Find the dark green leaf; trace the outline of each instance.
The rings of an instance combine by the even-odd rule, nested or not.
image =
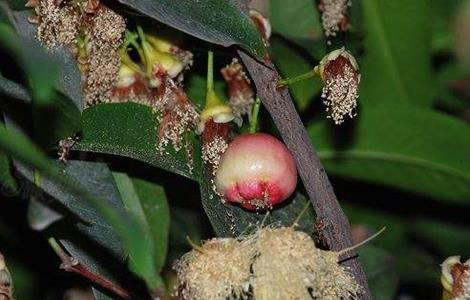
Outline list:
[[[43,230],[52,223],[65,216],[70,217],[70,213],[59,209],[54,204],[56,200],[69,210],[78,220],[74,226],[78,231],[71,230],[63,225],[58,228],[54,228],[53,235],[59,236],[66,249],[91,271],[102,275],[109,279],[115,279],[111,271],[116,271],[109,265],[116,265],[115,259],[122,266],[126,254],[118,235],[111,225],[87,202],[77,195],[72,193],[52,179],[34,174],[31,169],[19,164],[18,169],[23,176],[32,181],[48,195],[41,194],[34,189],[28,212],[28,218],[32,227],[37,230]],[[115,209],[123,214],[125,213],[118,190],[115,185],[109,169],[105,164],[79,161],[69,161],[63,171],[66,176],[74,179],[75,183],[88,190]],[[100,292],[94,291],[100,297],[105,297]]]
[[[291,45],[282,39],[274,37],[271,41],[273,54],[273,59],[284,78],[293,77],[297,76],[312,70],[314,66],[312,62],[306,57],[305,53],[301,53]],[[314,78],[295,83],[289,86],[290,91],[300,111],[305,110],[315,97],[321,90],[321,83],[320,78]]]
[[[212,43],[219,44],[224,46],[239,45],[260,59],[264,59],[266,54],[266,50],[256,27],[249,17],[240,10],[235,4],[230,1],[224,0],[207,0],[203,1],[181,0],[176,1],[170,0],[149,1],[141,0],[118,0],[122,3],[130,6],[138,11],[163,23],[194,36]]]
[[[50,161],[27,138],[17,131],[7,130],[3,125],[0,129],[0,149],[16,158],[21,162],[33,167],[50,179],[55,181],[59,185],[65,188],[71,193],[84,201],[86,201],[113,226],[120,238],[129,254],[132,254],[135,259],[132,262],[136,273],[146,279],[148,267],[148,262],[154,259],[144,246],[145,235],[141,227],[134,218],[130,217],[115,209],[112,206],[98,198],[92,193],[83,188],[75,179],[66,176]],[[155,282],[148,285],[151,288],[155,287]]]
[[[385,251],[379,248],[368,245],[358,250],[360,256],[359,257],[361,263],[364,268],[372,295],[372,298],[378,300],[387,300],[396,299],[396,294],[398,286],[398,277],[395,271],[392,257]]]
[[[396,106],[383,106],[379,108],[365,108],[360,111],[357,120],[344,124],[342,130],[330,128],[331,122],[327,120],[309,127],[309,133],[316,145],[321,159],[328,172],[336,175],[354,178],[388,185],[440,199],[468,204],[470,197],[470,160],[467,159],[470,152],[470,125],[446,115],[416,107],[407,104],[406,109],[399,110]],[[331,132],[337,133],[335,137]]]
[[[435,89],[434,80],[431,73],[431,61],[430,38],[431,16],[428,2],[424,0],[409,1],[405,0],[371,0],[362,2],[365,33],[365,55],[361,68],[362,77],[360,95],[360,99],[363,105],[371,105],[385,103],[393,104],[406,103],[415,103],[426,106],[432,105],[435,97]]]
[[[434,249],[438,250],[442,257],[460,254],[465,255],[467,250],[470,249],[470,229],[461,225],[455,225],[429,218],[417,218],[414,223],[413,232],[421,239],[427,241],[428,245],[432,245]]]
[[[197,171],[192,172],[188,167],[188,159],[184,150],[174,153],[167,154],[157,151],[157,136],[156,125],[157,120],[150,107],[133,103],[124,103],[120,104],[99,104],[87,109],[83,112],[82,123],[82,137],[77,145],[74,149],[86,151],[113,154],[129,157],[143,161],[152,165],[189,178],[197,179]]]
[[[277,33],[281,35],[285,38],[301,46],[310,52],[318,61],[325,53],[325,45],[322,26],[319,13],[314,1],[306,0],[298,0],[287,3],[282,0],[272,0],[270,3],[270,19],[274,33]]]
[[[0,91],[2,94],[12,98],[26,102],[31,102],[31,97],[28,90],[23,86],[22,85],[8,79],[4,77],[0,74]]]

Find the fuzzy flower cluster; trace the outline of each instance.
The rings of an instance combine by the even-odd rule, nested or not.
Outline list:
[[[322,23],[326,37],[335,36],[339,30],[346,31],[349,27],[349,23],[347,17],[347,9],[351,4],[351,0],[320,0],[319,4],[319,8],[321,12]]]
[[[34,19],[29,19],[38,23],[37,37],[46,47],[51,48],[61,45],[69,46],[74,43],[80,24],[80,15],[72,6],[68,5],[60,7],[56,4],[57,0],[42,0],[38,1],[31,1],[26,5],[34,7],[36,15]]]
[[[466,300],[470,299],[470,259],[463,263],[462,264],[460,256],[451,256],[446,259],[441,265],[442,271],[441,280],[444,290],[444,294],[446,297],[446,299],[459,300]]]
[[[248,298],[259,299],[309,299],[329,300],[338,299],[355,299],[360,292],[361,288],[346,269],[338,264],[338,253],[318,249],[311,238],[305,232],[297,231],[291,227],[271,228],[259,228],[254,234],[235,239],[227,238],[210,240],[186,254],[176,263],[175,267],[178,276],[179,296],[185,299],[243,299]]]
[[[353,56],[343,48],[331,52],[325,56],[315,70],[321,77],[323,82],[322,97],[328,114],[328,118],[332,118],[336,125],[343,123],[345,115],[353,118],[356,114],[357,100],[359,96],[359,91],[360,76],[358,66]]]
[[[126,28],[126,24],[123,17],[96,0],[80,1],[68,1],[46,0],[29,1],[28,6],[34,6],[36,15],[34,19],[38,22],[37,37],[46,47],[65,46],[76,54],[83,77],[83,82],[85,102],[85,107],[96,103],[104,101],[109,95],[118,75],[120,64],[118,49],[122,42],[122,36]],[[81,5],[87,9],[80,9]]]

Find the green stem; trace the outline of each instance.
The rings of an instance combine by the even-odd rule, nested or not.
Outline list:
[[[288,85],[301,81],[311,78],[317,75],[317,74],[314,69],[311,70],[303,74],[290,78],[280,79],[278,83],[280,85]]]
[[[213,66],[214,60],[213,55],[213,51],[208,51],[207,71],[207,92],[213,90]]]
[[[256,133],[258,128],[258,117],[261,104],[260,98],[258,97],[256,97],[255,103],[254,103],[251,115],[250,121],[249,132],[252,133]]]

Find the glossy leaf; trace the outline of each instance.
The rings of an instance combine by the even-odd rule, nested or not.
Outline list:
[[[152,165],[192,179],[197,179],[197,169],[193,172],[188,168],[189,160],[184,150],[177,152],[179,153],[169,152],[171,154],[161,153],[157,149],[157,133],[156,128],[157,120],[150,107],[134,103],[122,103],[118,104],[101,104],[95,105],[87,109],[83,112],[81,138],[79,142],[74,149],[84,151],[95,152],[119,155],[129,157],[146,162]]]
[[[146,15],[172,27],[209,42],[225,46],[238,45],[251,53],[260,59],[264,59],[266,54],[266,50],[256,27],[249,17],[236,6],[233,2],[225,0],[207,0],[203,1],[181,0],[176,1],[170,0],[149,1],[143,0],[119,0],[120,2],[129,6]]]
[[[409,1],[405,0],[372,0],[360,2],[363,8],[363,15],[365,35],[365,55],[361,64],[362,77],[361,82],[360,99],[362,105],[375,105],[385,103],[391,104],[414,103],[425,106],[431,106],[435,98],[435,90],[434,79],[431,73],[431,52],[430,48],[431,36],[431,16],[428,2],[424,0]]]
[[[315,2],[307,0],[298,0],[287,3],[282,0],[272,0],[270,3],[270,19],[273,31],[274,32],[306,49],[318,60],[325,54],[325,44],[319,11]]]
[[[446,115],[412,106],[400,110],[395,106],[383,106],[379,108],[370,108],[361,110],[356,120],[346,123],[340,128],[334,126],[334,132],[330,120],[309,126],[309,133],[316,146],[321,159],[328,172],[335,175],[354,178],[370,182],[388,185],[435,198],[469,205],[470,189],[470,160],[467,159],[470,152],[470,125]]]

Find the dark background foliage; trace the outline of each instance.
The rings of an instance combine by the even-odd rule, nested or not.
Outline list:
[[[319,14],[313,0],[260,1],[273,26],[270,53],[283,76],[292,76],[308,71],[330,50],[343,45],[357,57],[362,73],[358,116],[338,127],[326,119],[320,98],[321,84],[316,78],[291,85],[291,93],[340,201],[356,232],[370,234],[387,225],[387,231],[359,251],[375,299],[394,299],[405,295],[411,299],[440,299],[440,264],[448,255],[468,255],[470,250],[470,125],[470,58],[456,54],[463,43],[455,33],[456,16],[470,12],[469,0],[381,0],[353,1],[350,11],[351,29],[328,45],[323,35]],[[202,178],[201,161],[196,159],[194,172],[188,172],[184,155],[176,152],[162,157],[155,149],[155,120],[150,108],[136,104],[99,104],[83,111],[78,70],[64,49],[47,54],[31,36],[22,1],[0,2],[0,87],[2,120],[5,125],[0,127],[0,180],[2,184],[0,203],[0,248],[13,275],[17,299],[61,299],[64,291],[72,287],[86,287],[88,282],[58,269],[59,261],[46,242],[51,235],[62,241],[69,252],[93,269],[140,293],[145,289],[141,279],[149,286],[159,287],[172,278],[171,262],[190,248],[185,239],[188,234],[193,240],[232,233],[221,212],[225,210],[236,216],[235,234],[264,217],[215,202],[209,198],[210,189]],[[208,0],[198,9],[188,9],[192,0],[170,1],[122,0],[120,4],[128,6],[158,22],[185,32],[184,39],[194,53],[195,66],[187,76],[185,88],[196,105],[202,106],[205,90],[205,55],[210,43],[239,46],[260,58],[266,53],[253,25],[236,7],[221,0]],[[293,199],[270,216],[268,223],[291,224],[307,201],[300,187]],[[56,141],[78,131],[80,138],[65,169],[48,159],[56,157]],[[218,68],[230,61],[234,49],[214,46]],[[313,229],[313,211],[302,217],[301,228],[311,233]],[[262,111],[262,130],[276,132],[267,113]],[[216,88],[223,95],[225,87],[221,77],[216,77]],[[192,137],[195,152],[201,146],[198,137]],[[108,299],[102,292],[95,290],[96,299]],[[129,266],[133,273],[126,268],[124,257],[130,257]],[[201,26],[187,27],[187,19]]]

